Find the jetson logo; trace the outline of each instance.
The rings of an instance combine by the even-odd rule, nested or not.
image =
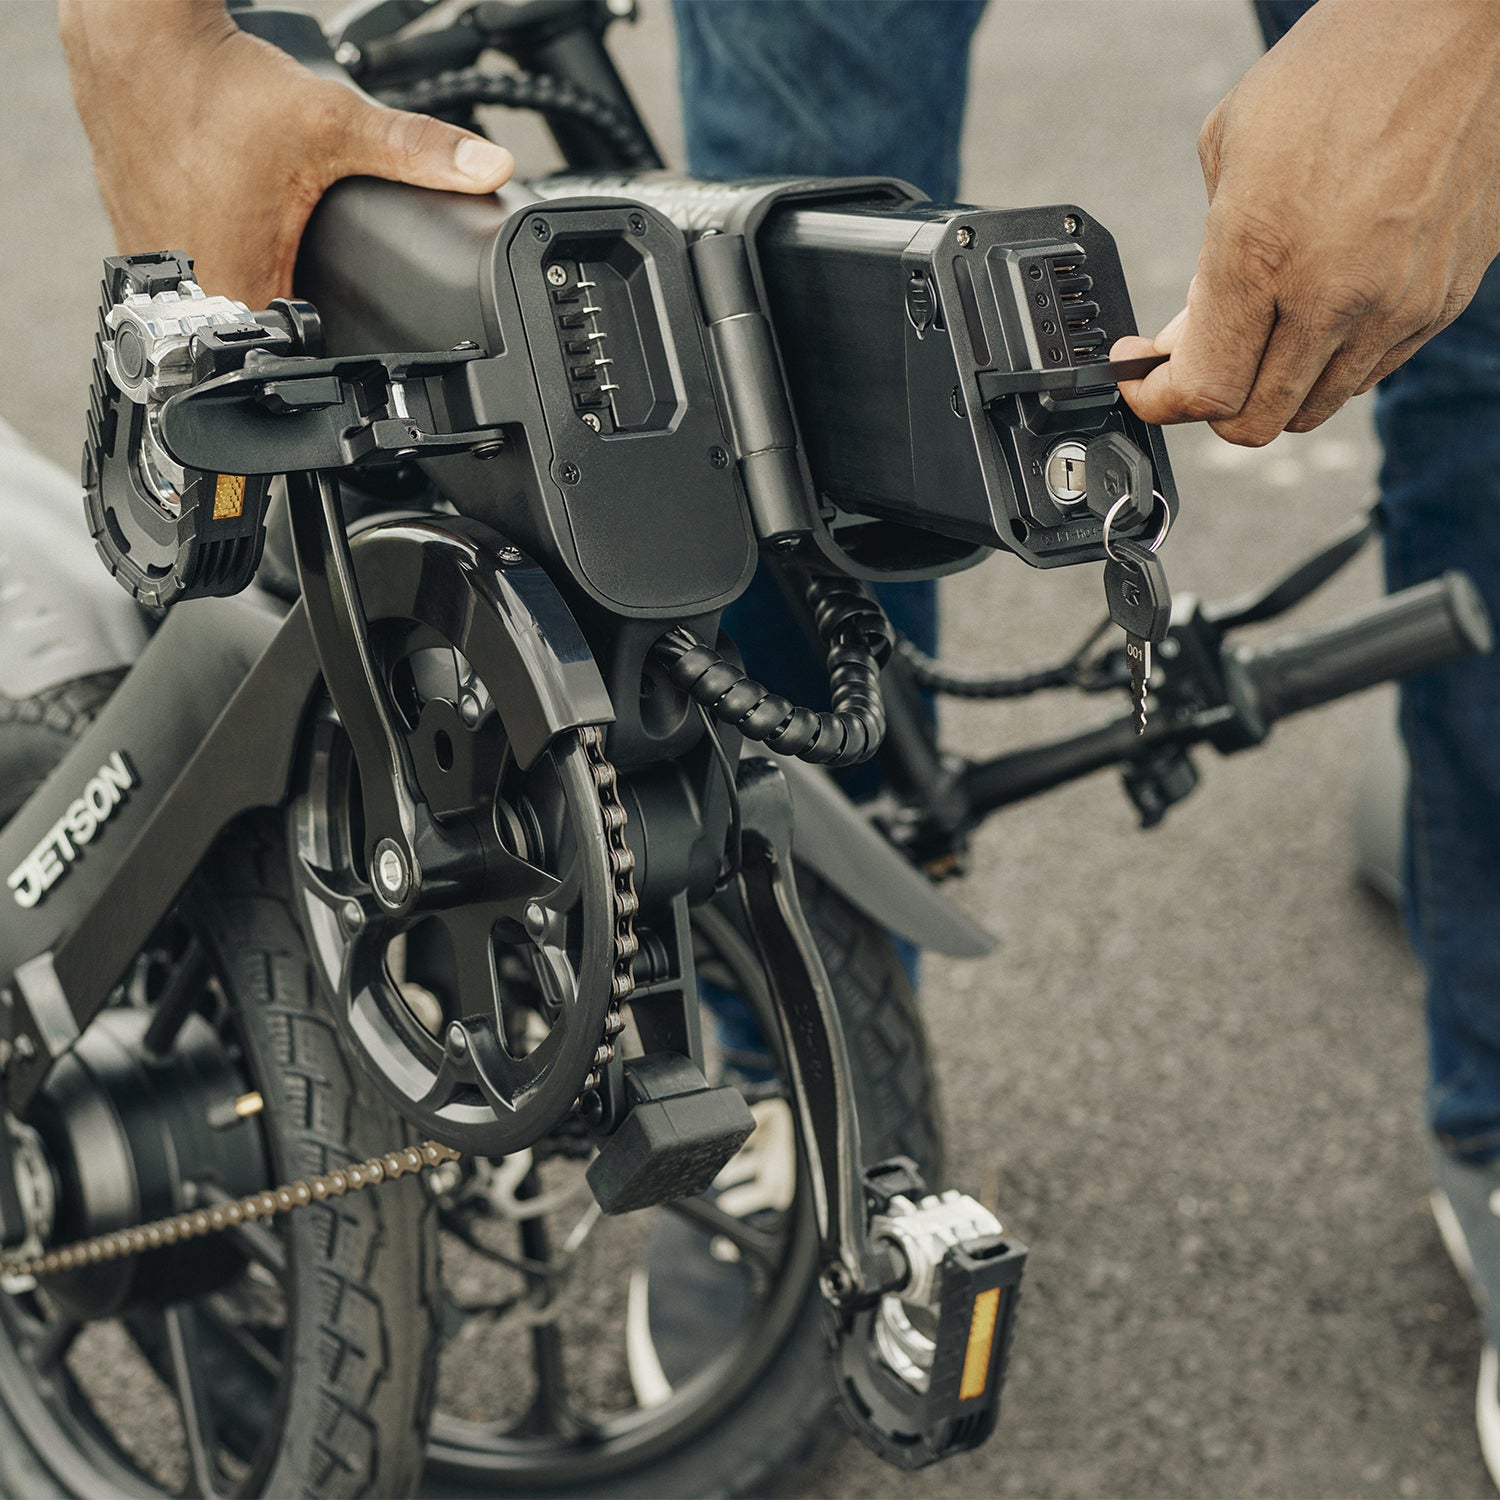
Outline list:
[[[81,856],[82,847],[93,841],[123,802],[127,792],[137,784],[136,775],[122,752],[116,751],[87,784],[81,796],[73,801],[17,869],[6,878],[17,904],[26,910],[37,905],[48,891],[62,879]]]

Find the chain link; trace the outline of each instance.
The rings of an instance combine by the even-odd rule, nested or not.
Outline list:
[[[25,1258],[0,1258],[0,1277],[44,1276],[72,1271],[235,1228],[246,1223],[268,1220],[301,1207],[338,1198],[460,1159],[461,1153],[433,1141],[368,1158],[363,1162],[223,1203],[191,1210],[133,1228],[118,1230]]]
[[[578,732],[599,797],[602,826],[609,848],[613,887],[614,959],[610,1000],[600,1047],[596,1051],[593,1063],[574,1108],[581,1107],[585,1096],[599,1087],[603,1068],[615,1059],[615,1040],[625,1026],[619,1009],[635,990],[633,963],[640,946],[633,925],[640,904],[632,882],[636,859],[624,836],[627,816],[618,792],[618,773],[604,754],[602,730],[595,726],[586,726]]]

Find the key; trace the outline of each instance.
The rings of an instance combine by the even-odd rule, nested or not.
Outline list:
[[[1102,520],[1114,512],[1111,532],[1113,537],[1138,529],[1148,521],[1154,510],[1154,475],[1150,458],[1123,433],[1109,430],[1091,439],[1086,445],[1084,469],[1087,508]],[[1116,510],[1117,503],[1127,494],[1130,499]]]
[[[1141,543],[1126,541],[1114,544],[1116,557],[1106,563],[1104,574],[1106,597],[1111,619],[1126,631],[1126,648],[1137,734],[1144,734],[1147,718],[1146,700],[1152,666],[1152,645],[1166,638],[1171,616],[1171,597],[1163,566],[1154,553]]]

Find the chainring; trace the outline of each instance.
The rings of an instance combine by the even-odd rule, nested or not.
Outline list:
[[[424,1134],[465,1153],[500,1157],[543,1139],[599,1082],[599,1070],[611,1059],[634,954],[632,856],[623,839],[623,815],[596,727],[564,732],[527,768],[513,755],[496,684],[485,679],[469,639],[473,612],[449,611],[440,623],[419,619],[420,599],[393,614],[367,596],[372,648],[404,733],[422,796],[437,817],[475,822],[493,851],[483,891],[467,902],[394,915],[375,898],[366,863],[358,766],[330,701],[323,700],[313,717],[292,817],[299,904],[315,963],[349,1043],[382,1093]]]

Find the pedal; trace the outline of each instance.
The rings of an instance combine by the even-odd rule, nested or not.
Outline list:
[[[1027,1250],[1004,1234],[997,1218],[975,1200],[954,1190],[929,1196],[913,1163],[900,1158],[868,1171],[865,1179],[873,1212],[869,1239],[894,1245],[906,1267],[905,1284],[855,1313],[834,1339],[842,1409],[855,1434],[885,1460],[906,1469],[919,1468],[981,1445],[996,1425]]]
[[[603,1212],[618,1215],[704,1192],[755,1129],[755,1120],[742,1095],[734,1087],[712,1087],[690,1058],[674,1053],[659,1053],[624,1061],[624,1076],[627,1111],[621,1124],[603,1145],[585,1175]]]

